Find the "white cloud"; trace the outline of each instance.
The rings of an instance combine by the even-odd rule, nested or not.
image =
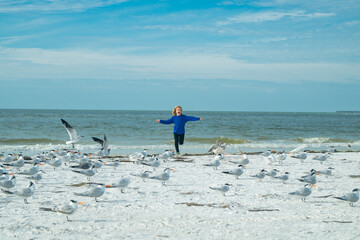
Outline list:
[[[0,13],[23,12],[29,11],[44,12],[55,12],[59,11],[70,12],[80,12],[85,11],[89,9],[108,6],[128,1],[129,0],[109,0],[105,1],[99,0],[42,0],[35,1],[29,0],[12,0],[10,1],[0,1]]]
[[[8,49],[0,49],[0,80],[35,79],[95,79],[136,80],[189,80],[193,79],[206,80],[222,79],[227,80],[250,80],[274,82],[298,82],[302,81],[352,83],[359,83],[360,75],[360,63],[248,63],[235,59],[228,55],[215,54],[185,53],[172,53],[160,55],[133,55],[75,50],[60,51],[39,49]]]
[[[333,13],[305,13],[305,11],[280,12],[279,12],[267,11],[269,12],[249,13],[242,14],[228,18],[224,21],[220,21],[216,24],[220,26],[224,25],[235,24],[240,23],[255,22],[276,21],[287,17],[294,18],[296,17],[311,18],[330,17],[336,15]]]

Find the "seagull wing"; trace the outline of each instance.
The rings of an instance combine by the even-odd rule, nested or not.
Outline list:
[[[108,143],[105,133],[104,135],[103,148],[106,149],[108,148]]]
[[[70,139],[70,140],[74,140],[77,139],[77,131],[67,122],[63,119],[61,119],[61,120],[63,124],[63,125],[67,131],[69,135]]]
[[[94,137],[92,137],[93,140],[98,143],[104,148],[104,141],[98,138]]]

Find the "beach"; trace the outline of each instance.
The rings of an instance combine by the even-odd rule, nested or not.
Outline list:
[[[83,175],[71,171],[68,164],[56,169],[46,164],[40,167],[46,173],[36,186],[35,194],[28,199],[29,204],[25,204],[22,198],[2,193],[0,202],[1,214],[1,230],[3,237],[11,239],[180,239],[299,239],[319,238],[324,239],[358,239],[360,235],[359,225],[360,219],[360,202],[356,202],[352,208],[348,202],[333,198],[350,192],[356,188],[360,188],[359,152],[334,152],[324,163],[311,159],[321,153],[317,152],[310,153],[303,163],[289,154],[282,164],[277,162],[271,163],[259,154],[248,154],[249,162],[239,179],[221,172],[235,168],[242,155],[237,153],[226,154],[217,169],[204,165],[214,160],[215,155],[201,154],[186,154],[182,156],[172,157],[155,169],[129,160],[128,155],[102,157],[102,160],[109,164],[117,160],[121,161],[117,168],[105,165],[89,180]],[[312,169],[323,170],[329,167],[335,168],[331,176],[317,175],[317,182],[310,195],[304,202],[299,198],[289,194],[304,186],[298,179]],[[130,183],[123,193],[118,188],[106,188],[105,194],[97,199],[74,195],[75,192],[83,192],[90,188],[87,182],[111,184],[125,177],[129,177]],[[70,221],[66,220],[67,215],[48,211],[41,211],[39,207],[51,207],[72,200],[84,202],[75,213],[69,216]],[[270,170],[275,168],[279,170],[278,176],[290,171],[290,179],[285,182],[266,176],[261,182],[251,176],[263,169]],[[149,170],[152,177],[159,174],[166,168],[171,168],[170,178],[163,186],[160,181],[153,179],[143,179],[134,175]],[[16,169],[11,168],[17,177],[17,184],[13,190],[25,187],[30,182],[22,175],[16,175]],[[231,185],[229,191],[224,196],[222,192],[209,188],[219,186],[226,183]],[[28,168],[27,164],[22,168]]]

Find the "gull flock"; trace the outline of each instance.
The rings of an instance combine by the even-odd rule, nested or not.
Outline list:
[[[175,167],[176,163],[186,162],[186,156],[177,156],[173,154],[174,150],[166,150],[162,153],[150,155],[148,149],[133,153],[120,159],[109,157],[110,150],[106,134],[102,139],[95,137],[91,138],[100,145],[100,149],[93,153],[82,153],[75,150],[75,146],[83,137],[78,135],[76,130],[62,118],[61,121],[71,139],[65,142],[73,147],[69,149],[55,149],[49,152],[40,153],[34,156],[24,156],[20,153],[0,154],[0,187],[2,191],[2,203],[23,199],[25,204],[32,204],[30,198],[34,196],[37,191],[45,191],[46,184],[54,173],[64,172],[63,176],[70,176],[77,180],[82,179],[81,183],[74,182],[71,186],[88,187],[82,191],[71,191],[66,202],[51,206],[42,206],[49,203],[40,203],[39,210],[65,215],[67,220],[72,221],[68,218],[78,210],[78,205],[84,205],[84,200],[100,202],[103,195],[112,188],[118,189],[121,193],[125,193],[130,187],[133,182],[137,182],[137,187],[133,187],[139,194],[143,194],[141,188],[150,181],[159,181],[158,187],[165,187],[170,188],[175,184],[182,184],[175,179],[169,187],[172,175],[178,173]],[[201,161],[202,165],[197,165],[196,174],[200,175],[205,172],[210,176],[215,173],[224,177],[224,182],[219,182],[215,185],[205,187],[226,197],[231,191],[235,192],[245,182],[256,181],[260,186],[264,179],[268,179],[274,185],[281,184],[286,185],[292,179],[296,180],[296,186],[290,191],[277,193],[292,198],[298,198],[305,202],[321,185],[324,180],[334,177],[337,168],[325,166],[336,153],[334,148],[327,149],[320,154],[309,158],[310,150],[298,148],[288,153],[284,151],[276,152],[272,150],[267,150],[262,153],[248,154],[241,152],[232,156],[225,154],[227,143],[217,142],[206,155],[195,157],[197,161]],[[336,201],[348,202],[352,208],[359,199],[359,188],[352,189],[342,189],[343,194],[337,196],[333,194],[326,196]],[[293,174],[284,168],[292,164],[292,169],[305,165],[309,167],[315,165],[321,169],[310,168],[305,175]],[[114,174],[112,175],[113,183],[91,181],[96,176],[104,176],[107,172],[103,169],[111,169]],[[125,164],[131,164],[133,171],[124,173],[119,170]],[[17,186],[17,179],[28,181],[28,185],[23,188]],[[250,167],[254,161],[261,162],[262,168],[255,169]],[[63,189],[62,179],[57,179],[55,189]],[[56,191],[49,194],[49,198],[56,198]],[[189,179],[193,177],[198,181],[199,177],[189,175]],[[234,176],[228,179],[224,176]],[[141,185],[136,179],[141,180]]]

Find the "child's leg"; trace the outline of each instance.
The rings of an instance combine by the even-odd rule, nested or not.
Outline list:
[[[179,137],[179,144],[182,145],[183,145],[184,141],[184,135],[186,134],[182,134],[178,135]]]
[[[174,134],[174,141],[175,145],[176,153],[179,153],[179,135],[175,133]]]

